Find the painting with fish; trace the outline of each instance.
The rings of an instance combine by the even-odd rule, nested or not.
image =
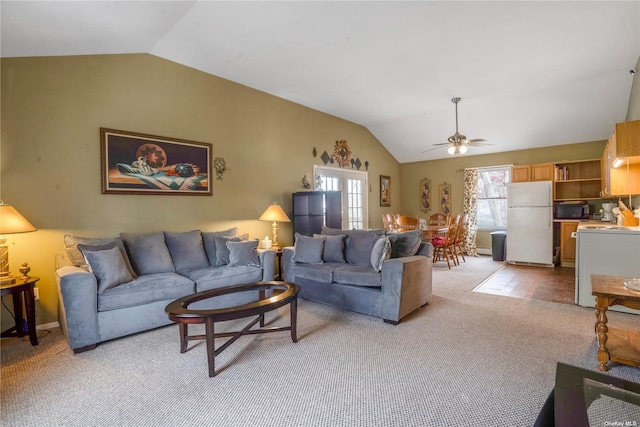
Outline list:
[[[102,189],[102,194],[146,194],[213,195],[209,178],[212,162],[211,158],[212,144],[104,128],[100,128]]]

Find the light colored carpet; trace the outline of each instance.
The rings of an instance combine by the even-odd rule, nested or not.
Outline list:
[[[101,344],[92,351],[73,356],[58,328],[40,339],[40,346],[32,347],[27,340],[1,339],[1,425],[15,426],[394,426],[488,425],[530,426],[554,384],[557,361],[596,370],[593,310],[574,306],[476,293],[470,291],[503,264],[481,256],[448,271],[445,262],[434,265],[434,298],[431,304],[415,312],[397,326],[385,324],[382,320],[303,300],[299,303],[299,343],[293,344],[287,332],[243,337],[217,357],[217,377],[208,378],[204,342],[191,342],[189,351],[179,354],[178,327],[174,325]],[[640,330],[640,316],[610,312],[609,323]],[[612,364],[611,375],[640,382],[640,369]],[[286,324],[288,309],[282,309],[273,324]]]

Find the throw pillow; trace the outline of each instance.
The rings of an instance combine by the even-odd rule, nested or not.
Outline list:
[[[382,266],[385,260],[390,259],[391,246],[389,238],[385,236],[382,236],[375,242],[372,250],[370,258],[371,266],[378,272],[382,271]]]
[[[130,274],[126,266],[120,250],[115,246],[110,249],[94,251],[87,250],[84,253],[87,262],[98,281],[98,295],[112,288],[121,284],[130,282],[134,280]]]
[[[364,266],[371,266],[371,254],[374,244],[379,237],[379,235],[374,232],[364,231],[350,231],[346,249],[346,259],[349,264]]]
[[[258,239],[252,239],[254,240],[234,242],[236,241],[228,241],[226,244],[229,251],[229,267],[240,266],[260,266],[260,261],[257,249],[259,241]]]
[[[82,254],[84,261],[83,265],[85,265],[89,271],[93,271],[91,267],[88,263],[86,257],[86,252],[91,252],[102,251],[114,248],[117,248],[120,252],[126,267],[130,275],[135,279],[137,276],[132,267],[128,258],[128,255],[121,240],[117,238],[108,243],[96,245],[90,245],[78,244],[76,249]]]
[[[418,229],[399,233],[394,233],[395,241],[391,239],[392,245],[392,249],[391,258],[398,258],[416,255],[422,241],[422,230]],[[389,234],[390,239],[393,235]]]
[[[158,273],[175,272],[175,268],[168,248],[165,242],[165,237],[163,232],[155,232],[146,234],[124,233],[120,233],[120,237],[125,244],[135,271],[138,275]]]
[[[209,267],[209,261],[203,244],[202,233],[198,230],[194,230],[189,232],[175,233],[165,232],[165,237],[166,243],[171,255],[171,257],[177,271],[193,268],[204,268]]]
[[[317,238],[306,236],[297,233],[295,234],[294,253],[292,257],[292,262],[299,263],[315,263],[313,264],[323,263],[323,254],[325,239],[323,238]]]
[[[324,262],[346,263],[344,254],[345,240],[346,236],[345,234],[331,235],[326,235],[314,234],[313,237],[316,238],[324,238],[325,240],[324,248],[322,257]]]
[[[230,254],[229,249],[227,245],[228,242],[240,242],[247,239],[241,238],[244,236],[229,237],[231,236],[215,236],[214,238],[216,245],[216,263],[211,265],[215,266],[219,266],[228,265],[230,261],[229,254]]]
[[[221,231],[213,232],[202,232],[202,236],[203,242],[208,260],[211,266],[216,266],[217,259],[216,256],[216,249],[215,236],[221,236],[234,237],[238,236],[238,229],[239,228],[235,227],[230,229]]]

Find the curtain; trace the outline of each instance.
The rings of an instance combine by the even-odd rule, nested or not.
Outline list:
[[[476,224],[477,210],[477,204],[476,200],[477,196],[478,172],[478,169],[465,169],[464,174],[464,190],[463,213],[468,215],[468,224],[465,232],[464,241],[464,252],[470,256],[478,256],[476,246],[477,228]]]

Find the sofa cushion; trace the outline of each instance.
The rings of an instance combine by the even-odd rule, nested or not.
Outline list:
[[[131,264],[124,245],[121,239],[117,237],[103,238],[88,238],[73,236],[66,234],[65,233],[63,241],[69,258],[76,267],[87,267],[86,260],[83,254],[77,247],[80,244],[94,247],[113,244],[121,250],[125,263],[131,275],[135,278],[136,274]],[[102,247],[107,250],[110,246],[106,246]]]
[[[261,267],[251,266],[236,266],[234,267],[224,266],[218,267],[210,267],[199,269],[188,269],[179,273],[187,277],[196,283],[196,288],[197,292],[222,287],[261,281],[263,277],[263,271]]]
[[[244,266],[261,266],[257,248],[259,242],[257,238],[252,240],[238,242],[230,241],[226,243],[227,247],[229,250],[229,267]]]
[[[214,236],[216,247],[216,263],[211,265],[219,266],[228,265],[230,261],[229,256],[229,249],[226,242],[240,242],[248,239],[248,235],[245,235],[233,237],[227,236]]]
[[[378,272],[382,271],[382,266],[385,260],[390,259],[391,246],[389,238],[385,236],[380,236],[376,241],[373,247],[370,258],[371,266]]]
[[[405,232],[397,233],[388,233],[387,235],[391,242],[391,258],[398,258],[411,256],[415,255],[419,248],[422,241],[422,230],[418,229]]]
[[[213,232],[201,232],[202,236],[203,242],[209,263],[212,266],[216,266],[217,259],[216,256],[216,249],[215,236],[221,236],[234,237],[238,236],[238,229],[239,228],[235,227],[230,229],[221,231]]]
[[[129,272],[125,263],[121,252],[119,248],[112,244],[97,246],[88,246],[79,244],[78,247],[84,255],[92,273],[95,275],[98,281],[98,295],[109,289],[124,283],[132,282],[134,279]],[[109,248],[104,248],[104,246],[112,246]]]
[[[370,266],[356,266],[348,264],[344,264],[335,268],[333,272],[333,280],[335,283],[358,286],[373,287],[381,287],[382,280],[381,278],[381,274],[376,271]]]
[[[187,232],[175,233],[165,232],[165,241],[170,253],[174,265],[177,271],[183,270],[189,268],[201,268],[210,266],[204,246],[201,232],[197,230]]]
[[[125,233],[120,233],[120,237],[124,242],[130,257],[135,272],[139,275],[159,273],[175,272],[175,268],[168,248],[165,242],[164,232],[156,232],[147,234]]]
[[[323,253],[325,241],[324,237],[310,237],[295,233],[294,255],[291,260],[295,263],[315,263],[313,264],[323,263]]]
[[[364,266],[371,266],[371,254],[375,241],[378,239],[379,235],[372,231],[350,231],[348,241],[347,239],[346,255],[346,259],[349,264]]]
[[[99,295],[98,296],[98,311],[106,311],[129,307],[133,307],[160,301],[170,301],[191,294],[195,292],[195,285],[190,279],[176,273],[158,273],[154,274],[141,275],[134,281],[114,287]]]
[[[332,283],[333,279],[333,269],[331,265],[327,264],[305,264],[299,263],[297,264],[293,264],[292,269],[293,276],[297,279],[306,279],[326,283]]]
[[[344,252],[346,236],[346,234],[327,235],[315,234],[314,233],[313,237],[324,237],[325,240],[322,258],[324,262],[331,262],[346,263]]]

